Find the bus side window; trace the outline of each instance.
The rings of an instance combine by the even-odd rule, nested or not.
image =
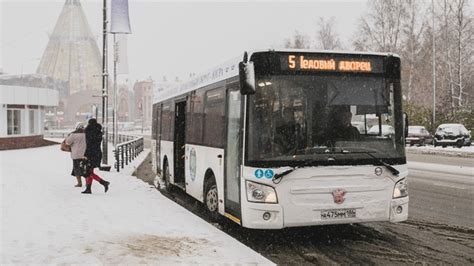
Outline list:
[[[193,103],[193,99],[195,94],[193,91],[187,98],[186,106],[186,110],[185,133],[185,139],[186,143],[191,143],[191,140],[193,136],[192,123],[193,119],[192,115]]]
[[[213,147],[224,148],[225,138],[225,92],[224,88],[220,88],[212,90],[206,92],[205,106],[204,111],[205,116],[204,121],[204,132],[203,139],[204,145]]]
[[[156,129],[157,125],[157,114],[158,104],[153,104],[152,111],[153,117],[152,115],[152,120],[151,137],[154,140],[158,139],[157,138],[157,133]]]
[[[156,127],[155,129],[156,131],[155,136],[156,134],[156,139],[160,139],[159,138],[161,134],[161,106],[162,108],[161,104],[157,104],[157,110],[155,114],[156,118]]]
[[[171,111],[170,113],[171,104],[168,102],[167,102],[163,104],[162,114],[162,118],[161,139],[164,140],[168,140],[166,141],[172,140],[171,137],[170,130],[171,132]]]
[[[188,143],[197,144],[202,144],[203,123],[204,111],[203,109],[204,105],[204,91],[200,90],[193,93],[190,100],[190,113],[191,123],[187,128],[187,134],[186,138]]]
[[[170,123],[169,136],[169,140],[173,141],[175,140],[174,137],[175,118],[175,104],[174,100],[171,100],[170,102],[169,125]]]

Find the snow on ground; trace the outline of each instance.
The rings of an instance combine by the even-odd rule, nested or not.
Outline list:
[[[59,151],[58,145],[38,148],[6,151],[0,151],[1,225],[0,264],[133,264],[271,264],[270,261],[158,193],[156,189],[130,175],[133,170],[133,164],[121,172],[97,172],[101,176],[111,182],[109,193],[105,193],[102,186],[94,181],[91,195],[84,195],[80,193],[84,188],[74,188],[75,178],[70,175],[72,164],[69,154]],[[147,153],[143,153],[135,160],[134,165],[145,158]]]
[[[436,154],[440,154],[458,156],[462,156],[473,157],[474,155],[474,146],[465,146],[461,148],[454,147],[452,146],[448,146],[444,148],[440,146],[435,147],[432,145],[427,145],[425,146],[407,146],[406,148],[407,152],[412,153]]]

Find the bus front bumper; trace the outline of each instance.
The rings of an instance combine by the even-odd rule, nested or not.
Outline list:
[[[294,227],[309,226],[331,224],[339,224],[358,223],[384,221],[395,222],[401,222],[407,220],[408,216],[408,208],[409,196],[397,199],[393,199],[388,202],[389,206],[381,209],[380,202],[368,202],[362,206],[349,206],[339,210],[343,211],[355,209],[356,215],[354,218],[345,218],[323,219],[322,212],[328,211],[314,206],[284,206],[281,204],[267,204],[247,202],[242,210],[242,225],[247,228],[260,229],[280,229],[288,227]]]

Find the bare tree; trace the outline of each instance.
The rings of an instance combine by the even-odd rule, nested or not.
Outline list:
[[[417,111],[418,107],[432,107],[432,102],[429,96],[433,95],[433,82],[436,82],[436,113],[440,118],[436,121],[465,121],[474,129],[474,121],[471,116],[474,105],[474,24],[472,0],[436,0],[432,1],[422,0],[369,0],[369,6],[367,14],[360,18],[360,24],[353,43],[355,49],[389,52],[395,52],[401,55],[402,63],[402,82],[406,99]],[[431,6],[435,15],[432,24],[426,21]],[[433,80],[433,66],[436,71],[436,76]]]
[[[407,93],[407,100],[411,102],[414,82],[418,73],[414,69],[422,63],[421,58],[422,40],[423,34],[427,24],[425,17],[426,12],[422,11],[425,10],[423,2],[414,0],[406,0],[406,21],[404,21],[402,30],[403,36],[403,42],[402,40],[403,47],[400,52],[404,58],[403,62],[403,67],[402,69],[405,75],[405,86]]]
[[[443,0],[438,3],[441,10],[439,14],[440,28],[440,33],[438,37],[443,45],[443,50],[441,53],[441,69],[440,74],[443,78],[442,83],[442,90],[448,94],[450,111],[454,113],[458,108],[463,106],[469,102],[469,97],[472,93],[473,87],[472,75],[474,70],[472,66],[473,62],[474,50],[472,43],[474,29],[472,12],[469,8],[469,1],[463,0]]]
[[[294,36],[291,38],[285,40],[285,42],[284,47],[287,48],[306,49],[310,48],[310,44],[309,37],[306,35],[301,34],[300,32],[296,30]]]
[[[393,0],[389,1],[381,0],[374,0],[369,2],[369,10],[368,14],[361,17],[358,33],[353,44],[357,50],[372,50],[384,52],[398,52],[401,47],[401,34],[403,21],[405,21],[407,16],[406,7],[406,1],[402,0]]]
[[[407,92],[407,96],[407,100],[417,106],[422,106],[427,108],[431,108],[433,103],[432,97],[433,93],[433,45],[433,26],[427,23],[420,38],[420,42],[416,47],[417,52],[411,54],[412,59],[409,59],[410,55],[410,49],[406,47],[407,51],[404,52],[408,55],[402,54],[402,76],[403,90]]]
[[[467,83],[465,75],[467,65],[472,57],[473,44],[472,43],[473,30],[472,19],[472,13],[468,15],[468,2],[464,0],[456,0],[449,2],[453,11],[454,19],[453,27],[455,44],[454,43],[455,59],[454,66],[456,74],[456,79],[453,85],[456,89],[456,93],[452,95],[453,99],[457,101],[456,106],[463,106],[465,92]]]
[[[447,89],[446,91],[449,96],[449,104],[451,108],[450,110],[451,112],[455,109],[454,100],[454,89],[453,85],[454,81],[453,76],[452,55],[451,46],[452,41],[451,38],[450,19],[452,16],[452,10],[447,0],[443,0],[441,4],[440,4],[442,12],[440,13],[440,17],[439,21],[441,21],[440,25],[443,47],[442,58],[441,62],[444,68],[442,69],[440,73],[444,78],[442,90]]]
[[[327,50],[331,50],[342,49],[342,47],[339,36],[334,30],[334,26],[336,25],[336,21],[335,17],[331,17],[329,20],[325,20],[323,17],[319,17],[317,35],[316,34],[317,43],[316,48]]]

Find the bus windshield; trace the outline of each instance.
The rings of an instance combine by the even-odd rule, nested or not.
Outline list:
[[[303,75],[273,75],[257,77],[257,92],[249,97],[246,157],[248,165],[266,165],[270,167],[293,165],[363,164],[376,158],[383,159],[394,162],[404,158],[404,146],[399,135],[402,131],[401,123],[395,123],[395,119],[403,119],[395,116],[394,86],[381,76],[335,75],[331,76]]]

